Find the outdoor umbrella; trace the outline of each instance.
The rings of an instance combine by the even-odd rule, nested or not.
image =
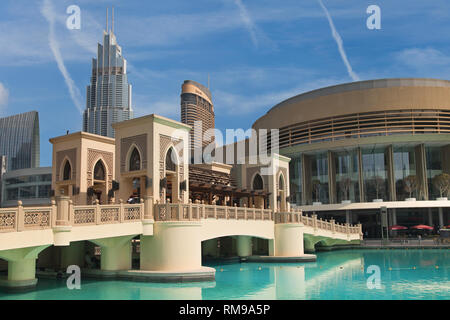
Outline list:
[[[433,230],[434,228],[430,226],[424,225],[418,225],[411,227],[411,229],[424,230]]]
[[[392,225],[394,226],[390,226],[389,229],[389,230],[393,231],[404,230],[408,229],[407,227],[398,225]]]

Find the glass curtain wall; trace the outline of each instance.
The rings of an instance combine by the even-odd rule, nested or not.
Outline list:
[[[312,196],[313,202],[320,202],[324,204],[329,203],[329,194],[328,171],[328,157],[326,152],[315,154],[310,156],[311,162],[311,174]]]
[[[425,147],[426,159],[426,171],[428,186],[428,195],[430,200],[435,199],[441,196],[440,193],[439,186],[433,183],[435,177],[443,172],[442,163],[442,147]],[[447,194],[442,194],[443,197],[447,196]]]
[[[394,175],[396,191],[396,196],[398,201],[402,201],[411,196],[417,198],[419,181],[416,173],[416,169],[415,148],[412,146],[394,146],[393,154],[394,162]],[[410,182],[416,180],[415,184]]]
[[[336,190],[337,202],[339,203],[343,201],[350,200],[353,202],[359,202],[360,197],[359,192],[359,180],[358,157],[358,152],[356,149],[347,151],[334,153],[334,159],[336,179]]]
[[[365,202],[370,202],[376,199],[381,199],[385,201],[389,200],[388,193],[388,167],[386,153],[386,148],[373,148],[364,148],[361,150],[362,156],[362,171]]]
[[[291,160],[290,165],[289,163],[290,169],[290,187],[291,199],[291,203],[300,206],[302,203],[302,166],[301,157],[299,157]]]

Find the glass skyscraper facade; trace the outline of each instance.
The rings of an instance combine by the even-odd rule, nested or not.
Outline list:
[[[39,117],[37,111],[32,111],[0,119],[0,155],[6,156],[6,167],[7,171],[22,169],[39,167],[40,155]]]
[[[127,70],[127,62],[122,55],[122,48],[118,45],[114,33],[110,31],[109,33],[104,32],[103,39],[103,45],[98,44],[98,54],[97,59],[94,58],[92,62],[92,71],[91,82],[87,89],[87,94],[86,109],[83,115],[83,131],[109,137],[114,137],[114,130],[111,125],[113,123],[127,120],[133,117],[132,104],[132,86],[128,83]]]

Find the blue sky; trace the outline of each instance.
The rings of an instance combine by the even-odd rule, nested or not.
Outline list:
[[[41,140],[41,166],[51,166],[51,146],[49,138],[81,130],[82,115],[76,106],[85,106],[85,92],[90,80],[91,62],[105,27],[105,8],[115,6],[117,39],[129,64],[129,79],[133,86],[133,105],[136,116],[155,113],[180,120],[179,96],[183,80],[190,79],[206,84],[209,73],[216,114],[216,127],[224,132],[226,128],[250,128],[255,120],[276,104],[287,98],[316,88],[352,81],[332,33],[326,16],[318,0],[167,0],[163,1],[123,0],[68,0],[1,0],[0,8],[0,117],[33,110],[39,111]],[[450,64],[450,2],[446,0],[370,0],[322,0],[329,13],[342,40],[348,61],[356,75],[362,80],[380,78],[403,77],[449,78]],[[368,30],[366,26],[366,8],[373,3],[381,7],[382,30]],[[81,8],[81,30],[66,29],[66,8],[74,4]],[[67,73],[76,89],[71,94],[50,45],[58,48]],[[49,41],[49,20],[54,22],[53,42]]]

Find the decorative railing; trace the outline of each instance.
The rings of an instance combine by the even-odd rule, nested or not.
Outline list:
[[[52,217],[52,207],[46,208],[23,208],[24,216],[24,228],[29,230],[34,229],[46,229],[52,227],[51,215]]]
[[[202,219],[246,220],[258,220],[262,221],[267,220],[273,221],[277,224],[286,223],[303,223],[305,226],[312,227],[316,230],[318,229],[330,231],[334,233],[354,234],[358,234],[362,235],[361,225],[351,226],[347,224],[343,225],[335,222],[334,220],[328,221],[318,219],[314,214],[312,217],[304,216],[301,211],[281,212],[274,212],[270,209],[239,207],[222,206],[216,205],[209,205],[202,203],[190,203],[186,204],[180,203],[168,203],[162,204],[155,204],[154,216],[154,220],[163,222],[168,221],[198,221]]]
[[[17,210],[10,210],[0,209],[0,232],[4,232],[17,231],[17,217],[18,215]]]
[[[291,223],[301,223],[316,230],[325,230],[333,233],[350,234],[358,234],[362,237],[361,225],[352,226],[348,224],[338,224],[334,220],[328,221],[318,219],[316,215],[310,216],[303,215],[301,211],[281,212],[274,212],[270,209],[209,205],[202,203],[192,203],[184,204],[180,203],[150,204],[146,205],[143,201],[137,204],[124,204],[122,200],[117,204],[102,205],[98,204],[81,206],[73,205],[70,199],[65,202],[56,204],[53,200],[51,206],[45,207],[23,207],[20,201],[18,207],[0,209],[0,233],[31,230],[48,229],[58,226],[64,225],[81,226],[111,224],[131,222],[154,218],[155,221],[199,221],[204,219],[272,221],[276,224]],[[154,210],[154,216],[150,213]],[[145,210],[149,211],[146,215]]]
[[[119,204],[100,205],[73,206],[69,203],[69,219],[75,226],[86,225],[110,224],[127,222],[138,221],[142,221],[144,214],[144,203],[136,204],[123,204],[121,200]]]
[[[96,223],[96,206],[77,206],[73,208],[73,220],[72,220],[74,225],[95,225]]]
[[[184,204],[178,203],[168,203],[164,204],[155,204],[155,213],[154,217],[155,221],[175,221],[209,219],[223,219],[230,220],[228,219],[241,220],[273,220],[273,212],[269,209],[264,209],[240,207],[234,206],[235,207],[226,206],[210,205],[195,203]]]
[[[58,213],[58,207],[53,200],[51,206],[37,207],[23,207],[20,200],[17,207],[0,209],[0,233],[11,232],[34,230],[49,229],[59,225],[66,225],[81,226],[92,225],[109,224],[125,222],[141,221],[144,216],[144,203],[136,204],[122,204],[124,203],[105,205],[97,205],[74,206],[70,200],[67,204],[66,211]]]
[[[0,233],[5,232],[13,232],[29,230],[51,229],[55,221],[53,219],[56,215],[56,206],[54,205],[47,207],[28,207],[24,208],[20,200],[17,207],[11,208],[4,208],[0,209]]]

